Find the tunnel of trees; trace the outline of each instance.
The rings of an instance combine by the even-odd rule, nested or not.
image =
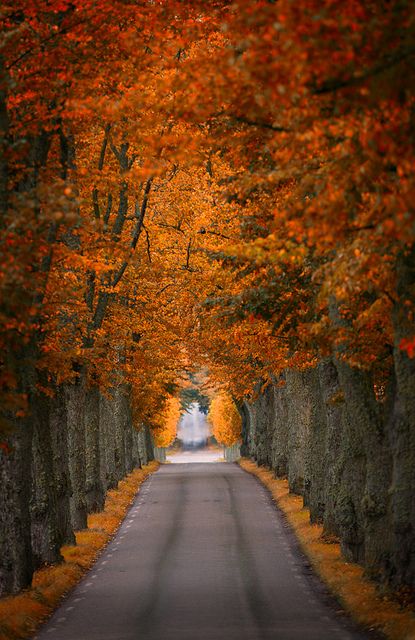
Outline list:
[[[60,560],[60,545],[73,540],[73,531],[85,526],[87,514],[101,509],[106,490],[153,456],[153,444],[167,444],[180,409],[178,397],[189,372],[208,368],[211,382],[236,401],[242,418],[242,452],[289,479],[290,490],[303,495],[313,521],[323,523],[326,534],[339,538],[345,556],[363,565],[372,577],[395,587],[415,585],[415,326],[414,202],[415,198],[415,15],[411,1],[315,0],[241,1],[5,0],[0,9],[0,288],[1,292],[0,579],[0,595],[14,593],[29,584],[35,567]]]

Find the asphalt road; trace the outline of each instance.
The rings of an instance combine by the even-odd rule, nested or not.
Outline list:
[[[267,491],[257,480],[233,464],[179,464],[165,465],[144,483],[117,535],[104,551],[94,566],[34,638],[41,640],[218,640],[353,640],[365,638],[338,609],[311,571],[298,549],[294,538]]]

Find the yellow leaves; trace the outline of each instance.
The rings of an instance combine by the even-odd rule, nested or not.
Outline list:
[[[152,431],[155,445],[158,447],[168,447],[174,440],[176,436],[178,423],[181,415],[180,402],[177,397],[170,397],[166,400],[163,409],[157,412],[152,419],[151,424]]]
[[[41,364],[62,379],[70,372],[73,359],[91,363],[102,383],[119,367],[134,387],[140,416],[150,414],[164,394],[163,378],[170,382],[194,359],[210,364],[215,379],[223,380],[237,396],[249,390],[253,380],[295,362],[301,365],[310,361],[312,344],[321,348],[327,302],[333,294],[348,311],[352,329],[346,334],[355,358],[370,358],[391,335],[387,299],[393,290],[394,257],[403,245],[413,243],[414,213],[413,149],[410,143],[411,87],[406,87],[398,101],[389,83],[379,94],[373,85],[319,95],[315,89],[346,71],[352,79],[371,64],[371,37],[360,55],[358,44],[366,23],[339,7],[339,22],[329,6],[327,17],[309,23],[308,13],[283,0],[279,18],[267,3],[258,3],[253,11],[212,10],[208,2],[196,19],[184,2],[171,14],[152,2],[150,14],[124,3],[118,24],[107,2],[104,17],[88,7],[80,28],[88,55],[75,68],[58,69],[59,89],[63,91],[62,127],[76,137],[76,169],[67,167],[69,179],[61,179],[61,140],[54,134],[47,165],[40,170],[40,225],[59,224],[41,313],[44,332]],[[1,281],[6,300],[16,281],[29,291],[37,276],[24,272],[50,255],[48,241],[34,255],[20,255],[15,246],[26,235],[17,233],[2,264]],[[133,251],[131,242],[142,206],[145,183],[153,178],[143,229]],[[37,92],[27,85],[11,99],[11,108],[21,108],[26,97],[32,119]],[[16,195],[15,211],[30,222],[27,246],[36,246],[37,212],[32,220]],[[26,333],[25,320],[5,318],[4,329],[11,334]],[[93,328],[99,299],[106,296],[110,301],[99,329]],[[365,349],[359,334],[374,332]],[[143,43],[151,42],[151,52],[142,56]],[[84,348],[86,337],[94,339],[93,347]],[[122,163],[121,147],[129,147]],[[91,28],[101,37],[92,41]],[[227,24],[226,36],[220,30],[220,24]],[[55,102],[48,97],[37,106]],[[122,277],[113,279],[126,264]]]
[[[208,420],[212,426],[212,432],[218,442],[227,446],[233,445],[240,439],[242,422],[241,417],[233,400],[229,393],[225,391],[221,391],[214,396],[211,402],[208,416]]]

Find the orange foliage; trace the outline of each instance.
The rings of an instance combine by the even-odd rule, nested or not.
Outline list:
[[[216,394],[211,401],[208,416],[208,420],[212,426],[212,433],[218,442],[226,446],[230,446],[236,443],[240,439],[242,422],[241,417],[235,404],[231,396],[227,392],[223,391]]]
[[[396,342],[391,311],[398,302],[409,325],[407,340],[412,339],[414,300],[400,301],[396,286],[396,261],[413,246],[414,207],[413,56],[414,16],[408,3],[320,2],[313,0],[244,3],[164,1],[143,6],[115,1],[16,2],[1,9],[0,22],[7,36],[2,51],[0,99],[8,116],[0,125],[0,147],[6,151],[0,175],[10,175],[4,195],[4,241],[0,249],[0,287],[4,301],[1,338],[4,353],[2,388],[11,409],[20,412],[27,398],[18,394],[18,368],[12,354],[35,344],[28,352],[54,383],[73,378],[82,365],[102,388],[125,378],[134,389],[136,413],[141,421],[150,419],[172,386],[176,388],[191,359],[210,367],[213,377],[239,397],[249,392],[256,380],[268,381],[288,365],[303,369],[334,349],[352,364],[372,370],[380,385],[390,364],[390,346]],[[396,341],[411,355],[411,341]],[[337,308],[340,321],[333,321],[333,307]]]
[[[151,425],[153,433],[154,442],[157,447],[167,447],[172,444],[176,436],[178,423],[181,415],[180,402],[176,397],[171,397],[166,400],[163,409],[157,412],[153,417]]]

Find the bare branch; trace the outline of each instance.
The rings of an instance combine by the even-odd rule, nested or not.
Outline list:
[[[135,227],[133,233],[130,245],[131,251],[135,250],[137,243],[142,231],[144,219],[147,207],[149,194],[150,193],[153,177],[150,177],[147,181],[141,206],[139,209],[137,201],[136,206],[136,216],[137,222]],[[128,259],[124,261],[119,269],[116,273],[110,286],[115,287],[119,283],[125,272],[129,263]]]
[[[111,128],[111,124],[107,124],[105,128],[104,137],[101,148],[100,155],[98,163],[98,171],[102,172],[104,165],[106,152]],[[99,202],[99,195],[98,188],[94,185],[92,196],[94,216],[96,219],[100,219],[101,215],[100,207]]]
[[[176,284],[173,282],[168,284],[163,287],[158,291],[157,291],[155,295],[158,296],[170,287],[174,286]]]
[[[223,238],[228,240],[232,239],[230,237],[223,234],[219,232],[214,231],[205,229],[203,226],[197,233],[202,235],[206,234],[215,235]]]
[[[147,181],[141,206],[138,216],[136,214],[137,219],[137,224],[135,229],[133,235],[131,243],[131,248],[134,250],[137,244],[143,225],[145,215],[148,203],[149,195],[154,177],[150,177]],[[136,213],[138,213],[136,203]]]
[[[188,271],[190,268],[190,264],[191,247],[192,239],[190,239],[188,244],[187,249],[186,256],[187,254],[186,261],[186,267],[185,267]]]
[[[144,224],[142,226],[145,232],[146,236],[147,254],[150,265],[152,263],[151,254],[151,249],[150,236],[148,231]]]
[[[112,124],[108,123],[105,128],[104,137],[101,149],[100,156],[98,164],[98,170],[101,171],[103,170],[105,160],[105,156],[108,143],[111,129],[111,125]]]
[[[111,193],[108,193],[107,200],[107,206],[106,211],[104,217],[104,230],[108,229],[108,224],[112,209],[113,198]]]

